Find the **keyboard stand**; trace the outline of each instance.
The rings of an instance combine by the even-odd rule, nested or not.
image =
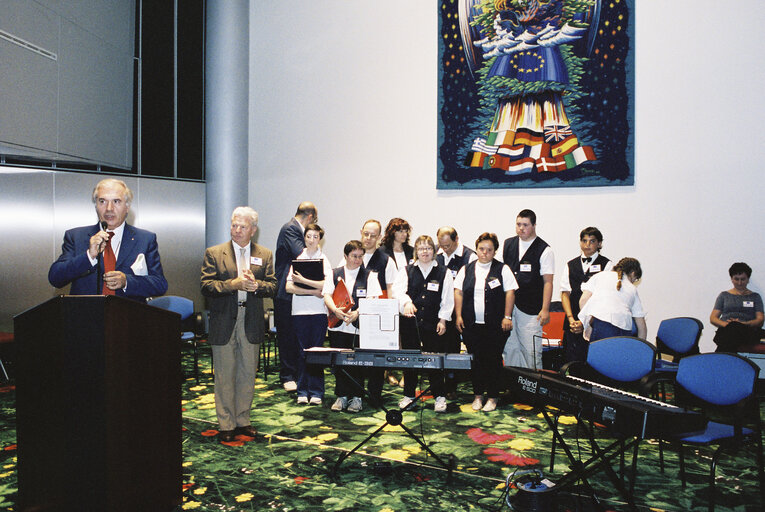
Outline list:
[[[631,510],[637,511],[633,495],[634,485],[636,474],[637,449],[642,438],[634,437],[628,441],[624,438],[619,438],[604,448],[601,448],[595,439],[593,427],[588,422],[577,417],[578,424],[586,431],[593,454],[590,458],[583,462],[577,458],[559,431],[558,426],[547,409],[543,408],[542,413],[545,420],[553,433],[554,439],[563,449],[571,464],[571,470],[558,481],[553,489],[562,489],[574,485],[579,479],[583,482],[587,493],[597,507],[601,510],[605,510],[594,490],[586,479],[602,468],[628,505]],[[625,487],[623,480],[613,469],[611,461],[618,456],[623,458],[625,453],[634,447],[632,463],[632,477],[629,489]]]
[[[382,424],[373,432],[352,449],[339,457],[332,470],[332,476],[336,477],[338,469],[342,463],[344,461],[384,429],[387,425],[400,426],[409,437],[417,442],[428,454],[434,458],[443,469],[447,470],[447,484],[451,484],[455,463],[453,455],[449,456],[448,463],[436,454],[410,429],[403,422],[403,413],[416,405],[422,396],[430,390],[429,386],[424,389],[415,397],[413,402],[403,409],[395,409],[389,410],[381,403],[377,404],[386,414],[386,421]],[[342,371],[369,400],[373,404],[376,402],[365,388],[341,366],[335,369]]]

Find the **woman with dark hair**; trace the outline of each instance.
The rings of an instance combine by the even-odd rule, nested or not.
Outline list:
[[[327,329],[327,310],[322,293],[325,280],[332,280],[332,270],[328,258],[323,254],[319,244],[324,235],[324,231],[318,224],[312,223],[306,226],[304,234],[305,247],[296,259],[321,259],[323,267],[323,278],[319,280],[308,279],[290,267],[286,283],[286,292],[292,294],[292,319],[300,351],[297,363],[297,403],[301,405],[321,405],[324,394],[324,385],[323,368],[306,366],[303,350],[322,345]]]
[[[475,246],[478,259],[469,263],[458,271],[454,285],[455,322],[457,330],[461,332],[466,346],[473,357],[471,373],[474,393],[472,410],[489,412],[496,409],[502,378],[503,363],[502,356],[508,333],[512,328],[512,312],[515,300],[515,290],[519,288],[514,275],[507,265],[494,258],[500,243],[494,233],[485,232],[477,238]],[[484,405],[483,401],[484,392],[488,399]]]
[[[763,311],[763,301],[759,294],[748,289],[749,281],[753,270],[746,263],[737,262],[730,267],[729,274],[734,288],[721,292],[716,299],[713,311],[710,315],[710,322],[718,328],[713,341],[718,345],[717,352],[734,352],[753,344],[758,344],[763,335],[762,328],[765,317]]]
[[[445,342],[441,339],[446,330],[446,322],[451,319],[454,299],[452,275],[445,266],[439,265],[435,259],[436,246],[431,237],[422,234],[415,242],[415,262],[399,271],[393,286],[393,298],[398,299],[401,316],[400,328],[402,348],[420,350],[427,352],[446,352]],[[444,371],[430,371],[429,376],[431,390],[435,398],[435,412],[445,412],[447,408],[445,393]],[[404,371],[404,396],[399,403],[400,409],[406,409],[414,400],[417,381],[417,372]]]
[[[401,218],[392,218],[386,227],[385,232],[380,245],[381,249],[393,259],[399,271],[407,265],[413,263],[414,253],[414,249],[409,243],[411,227],[407,221]]]
[[[581,309],[578,317],[584,326],[584,338],[590,342],[613,336],[628,336],[633,334],[633,325],[637,327],[637,337],[645,340],[647,333],[644,311],[635,284],[642,278],[642,270],[639,262],[636,258],[624,257],[610,271],[600,272],[582,284]]]

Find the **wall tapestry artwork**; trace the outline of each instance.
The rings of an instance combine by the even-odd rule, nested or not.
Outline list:
[[[621,186],[634,184],[634,0],[439,0],[439,148],[437,185],[439,189]]]

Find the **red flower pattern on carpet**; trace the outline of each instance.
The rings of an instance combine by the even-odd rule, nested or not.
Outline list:
[[[503,441],[514,438],[515,436],[511,434],[499,435],[485,432],[480,428],[471,428],[466,433],[470,439],[479,444],[485,445]]]
[[[13,445],[9,445],[3,448],[4,451],[9,451],[16,450],[17,446],[17,444],[11,444]]]
[[[488,460],[498,462],[502,462],[506,465],[520,466],[519,467],[538,464],[540,461],[537,459],[519,456],[505,451],[501,449],[492,447],[483,450],[483,453],[489,455]]]
[[[202,433],[200,434],[205,437],[211,437],[216,435],[220,432],[217,430],[211,429],[200,432]]]
[[[294,480],[296,484],[301,484],[305,481],[311,479],[308,477],[297,476],[299,477],[295,477]]]

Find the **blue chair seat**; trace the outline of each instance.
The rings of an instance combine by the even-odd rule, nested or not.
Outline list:
[[[725,424],[709,421],[706,430],[702,433],[680,439],[683,443],[698,444],[711,444],[722,439],[730,439],[735,436],[734,425]],[[751,435],[754,430],[743,427],[741,433],[745,436]]]

